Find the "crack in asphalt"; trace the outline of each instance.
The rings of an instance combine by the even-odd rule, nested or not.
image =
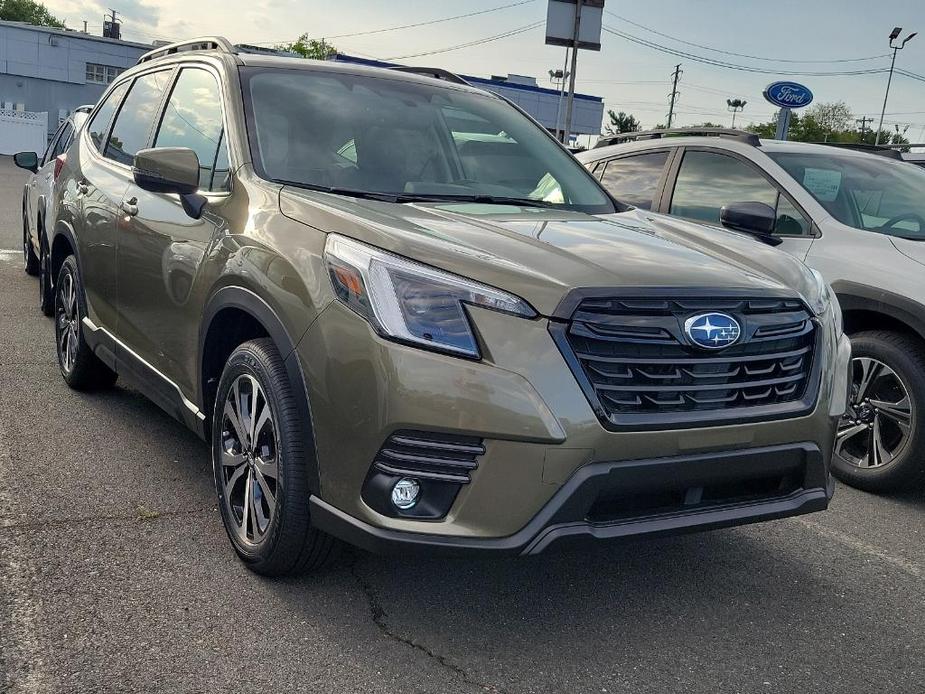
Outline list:
[[[149,522],[164,518],[171,518],[210,514],[216,511],[214,507],[186,511],[172,511],[156,512],[156,515],[142,516],[137,512],[133,514],[118,514],[81,516],[65,519],[52,519],[36,521],[13,522],[8,518],[0,517],[0,532],[8,530],[13,531],[55,528],[102,521],[110,522],[115,521]]]
[[[505,694],[503,689],[491,684],[484,684],[472,678],[466,670],[452,662],[446,657],[421,644],[410,638],[398,634],[391,629],[387,622],[387,615],[372,586],[366,579],[361,576],[357,567],[358,561],[354,560],[350,566],[350,570],[367,601],[372,620],[379,630],[388,638],[422,653],[443,667],[451,671],[461,678],[465,683],[477,688],[482,691],[498,694]]]

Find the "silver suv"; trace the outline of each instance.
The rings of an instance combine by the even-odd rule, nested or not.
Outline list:
[[[743,131],[709,130],[638,132],[610,139],[601,146],[577,156],[618,200],[652,212],[654,218],[666,214],[747,233],[787,250],[820,272],[834,289],[843,308],[845,328],[853,343],[853,381],[850,406],[838,432],[833,469],[843,481],[870,491],[883,491],[911,486],[925,480],[925,269],[925,169],[887,157],[824,145],[764,140]]]

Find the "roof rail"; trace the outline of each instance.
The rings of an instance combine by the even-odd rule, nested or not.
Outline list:
[[[219,36],[208,36],[196,38],[159,47],[142,55],[136,63],[139,64],[177,53],[189,51],[216,50],[226,53],[235,53],[235,49],[227,39]]]
[[[759,137],[753,133],[736,129],[720,128],[677,128],[675,129],[660,129],[645,131],[630,132],[613,135],[608,135],[601,138],[596,145],[595,148],[626,142],[641,140],[660,139],[664,137],[687,136],[706,136],[725,137],[738,140],[756,147],[761,145]]]
[[[900,151],[884,145],[872,145],[864,143],[823,142],[821,143],[814,143],[828,146],[864,152],[871,154],[898,160],[903,159]]]
[[[469,85],[468,82],[458,75],[442,68],[436,68],[409,66],[395,66],[387,69],[402,72],[406,72],[434,78],[456,84]]]

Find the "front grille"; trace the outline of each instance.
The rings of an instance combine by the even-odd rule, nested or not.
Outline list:
[[[478,467],[478,457],[486,453],[482,438],[404,430],[392,434],[376,455],[374,468],[385,474],[465,484],[470,481],[470,472]]]
[[[811,385],[817,329],[811,315],[800,300],[781,298],[591,298],[581,301],[568,324],[551,327],[590,400],[600,416],[612,424],[647,424],[696,422],[741,415],[760,416],[805,409]],[[715,311],[730,314],[741,324],[742,334],[738,342],[722,350],[706,350],[695,345],[685,336],[684,323],[690,316]]]

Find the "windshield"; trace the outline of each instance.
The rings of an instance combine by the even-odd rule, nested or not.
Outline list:
[[[557,145],[542,129],[502,100],[460,89],[380,76],[373,77],[322,70],[244,70],[249,138],[258,173],[271,180],[347,193],[351,191],[379,195],[391,195],[401,199],[498,199],[507,203],[523,200],[538,205],[600,214],[614,211],[613,203],[579,163]]]
[[[813,196],[831,215],[844,224],[860,229],[917,240],[925,240],[925,169],[906,163],[874,156],[866,156],[812,153],[767,152],[770,156]]]

